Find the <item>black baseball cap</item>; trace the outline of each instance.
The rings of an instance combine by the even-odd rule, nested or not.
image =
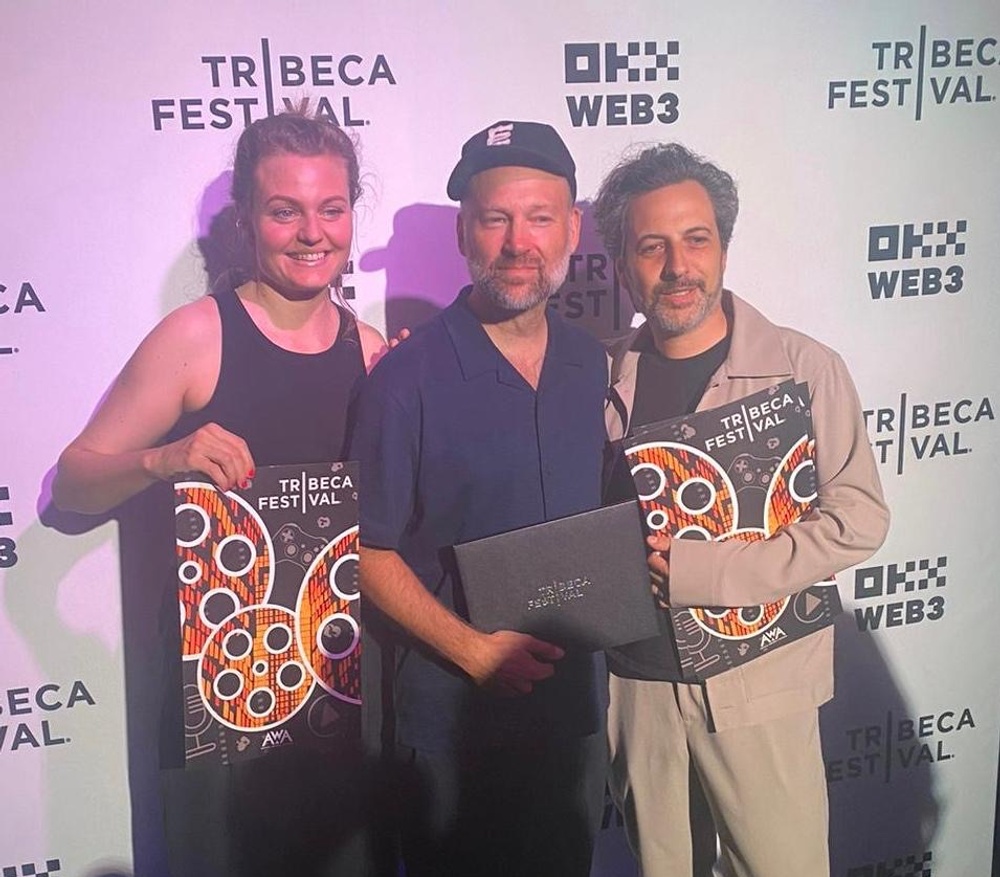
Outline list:
[[[495,167],[516,166],[533,168],[564,177],[569,184],[572,201],[576,198],[575,164],[565,144],[554,128],[547,124],[535,122],[506,120],[497,122],[471,137],[463,146],[461,157],[448,181],[447,194],[452,200],[460,201],[465,194],[470,180],[476,174]]]

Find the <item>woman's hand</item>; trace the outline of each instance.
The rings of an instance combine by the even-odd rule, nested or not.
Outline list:
[[[255,473],[255,465],[248,447],[243,439],[214,423],[209,423],[184,438],[148,451],[148,471],[159,480],[171,482],[184,473],[198,472],[204,474],[222,491],[244,486]]]

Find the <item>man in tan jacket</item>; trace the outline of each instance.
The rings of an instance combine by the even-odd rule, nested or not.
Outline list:
[[[817,509],[762,542],[706,542],[650,537],[650,566],[660,602],[677,607],[756,605],[785,597],[870,557],[886,536],[888,516],[853,381],[838,354],[799,332],[774,325],[750,305],[722,287],[727,251],[738,209],[737,189],[730,175],[676,143],[652,147],[622,161],[604,181],[593,206],[597,222],[620,282],[647,321],[613,349],[607,422],[610,438],[620,438],[640,425],[729,403],[791,378],[808,383],[811,397],[818,490]],[[690,769],[703,787],[719,831],[722,873],[736,877],[822,877],[829,874],[827,792],[819,738],[818,707],[833,696],[833,627],[828,627],[697,684],[683,683],[670,635],[629,646],[608,655],[612,674],[609,719],[612,789],[645,877],[679,877],[692,872],[688,777]]]

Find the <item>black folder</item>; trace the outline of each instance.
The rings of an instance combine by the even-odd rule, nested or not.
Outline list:
[[[524,632],[566,648],[596,651],[655,636],[659,634],[656,605],[651,593],[644,540],[637,502],[631,501],[454,546],[471,623],[482,631],[491,632],[503,629]]]

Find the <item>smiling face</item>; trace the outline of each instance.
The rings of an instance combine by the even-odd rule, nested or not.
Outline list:
[[[726,319],[721,306],[721,297],[726,255],[721,243],[711,200],[702,184],[689,180],[648,191],[630,201],[626,216],[622,254],[616,265],[622,283],[628,291],[636,308],[649,320],[656,341],[690,356],[709,348],[726,334]]]
[[[346,164],[342,158],[328,154],[305,156],[287,153],[277,153],[261,159],[255,170],[251,220],[253,225],[256,262],[261,279],[289,298],[310,298],[324,290],[341,275],[348,259],[352,239],[353,221]]]
[[[458,218],[458,241],[460,250],[467,260],[474,287],[474,293],[501,310],[517,313],[529,310],[545,302],[562,284],[579,237],[580,213],[572,204],[568,182],[562,177],[526,167],[506,166],[481,171],[472,178]]]

